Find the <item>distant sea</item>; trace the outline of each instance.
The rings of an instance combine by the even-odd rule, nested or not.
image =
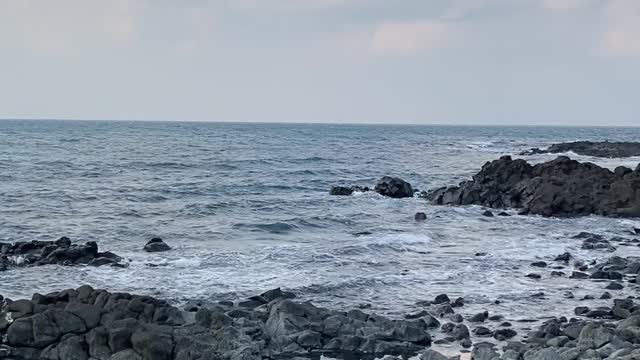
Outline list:
[[[0,274],[0,293],[9,297],[20,297],[88,283],[96,287],[156,295],[178,303],[191,299],[234,299],[280,286],[324,306],[344,308],[367,303],[375,311],[393,316],[417,309],[413,303],[443,293],[465,297],[469,305],[462,310],[471,313],[491,307],[492,311],[529,318],[542,314],[567,313],[576,305],[561,299],[568,290],[577,296],[601,292],[602,285],[590,282],[577,283],[564,278],[528,279],[529,263],[568,251],[587,261],[612,254],[581,251],[579,241],[570,238],[581,231],[628,236],[630,227],[640,227],[637,221],[591,217],[572,219],[551,219],[533,216],[483,218],[479,207],[441,207],[428,205],[423,198],[389,199],[370,192],[347,197],[329,196],[331,185],[372,185],[385,174],[401,177],[422,191],[470,179],[487,160],[556,142],[578,140],[640,140],[640,128],[484,127],[452,126],[404,126],[63,121],[0,121],[0,242],[55,239],[65,235],[78,242],[97,241],[101,249],[115,252],[131,260],[127,269],[50,266],[9,270]],[[163,238],[175,250],[151,255],[140,250],[146,241],[155,236]],[[619,165],[636,166],[640,159],[599,159],[567,154],[574,158],[613,168]],[[555,158],[555,154],[523,157],[532,163]],[[426,212],[428,221],[417,223],[413,218],[416,211]],[[640,248],[625,249],[625,255],[634,255]],[[531,295],[544,291],[545,299]]]

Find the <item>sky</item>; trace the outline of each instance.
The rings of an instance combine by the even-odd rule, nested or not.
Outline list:
[[[165,0],[0,0],[0,118],[57,119],[368,123],[530,125],[640,125],[640,0]]]

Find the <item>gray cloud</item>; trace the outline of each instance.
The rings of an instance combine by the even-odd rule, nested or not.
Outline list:
[[[502,0],[259,0],[191,0],[180,2],[141,0],[116,0],[96,2],[73,0],[0,0],[0,118],[160,119],[165,120],[347,122],[513,124],[636,125],[638,110],[635,95],[640,77],[640,26],[640,8],[635,0],[525,0],[517,2]]]

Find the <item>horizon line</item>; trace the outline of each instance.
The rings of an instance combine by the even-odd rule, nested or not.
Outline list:
[[[396,123],[382,122],[341,122],[323,121],[319,122],[289,121],[247,121],[241,120],[237,121],[227,120],[222,121],[218,120],[184,120],[162,119],[101,119],[93,118],[89,119],[71,118],[0,118],[0,122],[5,121],[31,121],[90,122],[134,122],[157,123],[201,123],[224,124],[248,124],[307,125],[347,125],[351,126],[355,125],[372,126],[431,126],[472,127],[476,126],[497,127],[532,127],[539,126],[559,128],[563,127],[576,128],[638,128],[640,125],[585,125],[565,124],[561,125],[555,124],[538,123],[516,124],[507,125],[503,124],[481,123],[476,124],[466,123],[453,124],[441,123],[423,123],[401,122]]]

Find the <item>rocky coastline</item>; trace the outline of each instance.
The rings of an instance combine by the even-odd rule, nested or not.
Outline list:
[[[596,157],[611,158],[618,158],[640,156],[640,143],[636,142],[614,142],[604,141],[600,142],[586,141],[571,142],[554,144],[546,149],[533,148],[527,151],[520,153],[520,155],[553,154],[572,152],[581,155]]]
[[[522,159],[513,159],[509,156],[504,156],[497,160],[486,163],[478,173],[471,180],[462,182],[457,186],[439,188],[428,193],[427,197],[433,205],[478,205],[498,209],[514,208],[519,209],[521,214],[531,214],[547,216],[564,217],[592,215],[623,217],[640,217],[640,169],[633,170],[623,166],[617,167],[614,171],[589,163],[581,163],[562,155],[551,161],[533,165]]]
[[[179,304],[149,296],[95,289],[88,285],[46,294],[35,293],[30,299],[13,300],[0,296],[0,359],[28,360],[37,359],[60,360],[200,360],[317,359],[321,357],[348,359],[390,359],[452,360],[464,358],[479,360],[559,360],[640,359],[640,304],[635,296],[615,296],[625,289],[638,293],[640,272],[640,257],[614,256],[586,263],[566,252],[549,259],[536,259],[532,264],[528,279],[563,278],[575,282],[587,281],[602,282],[602,293],[585,296],[584,300],[597,299],[609,302],[607,306],[577,306],[572,313],[559,317],[531,319],[543,324],[529,328],[516,326],[506,319],[511,315],[484,311],[469,315],[463,311],[467,303],[465,298],[441,294],[416,304],[416,311],[394,318],[378,315],[366,307],[335,310],[314,305],[278,288],[247,299],[213,302],[195,300]],[[504,156],[485,165],[471,180],[425,193],[428,200],[434,205],[479,205],[494,209],[520,209],[518,213],[562,217],[593,215],[640,218],[640,169],[619,167],[612,171],[590,163],[581,163],[564,156],[535,166],[523,160]],[[109,251],[99,252],[97,243],[73,244],[69,238],[63,237],[55,241],[0,243],[0,271],[13,268],[46,265],[127,267],[127,260]],[[371,190],[391,198],[413,197],[417,191],[407,181],[385,176],[373,188],[358,186],[333,186],[330,195],[346,195]],[[573,240],[581,242],[581,248],[606,254],[624,246],[640,246],[640,239],[606,236],[584,232],[574,236]],[[160,238],[153,238],[140,250],[152,253],[172,250]],[[418,211],[415,221],[427,221],[427,214]],[[575,294],[568,290],[564,298],[574,300]],[[531,297],[546,298],[541,291]],[[640,231],[634,228],[631,233],[636,236]],[[494,216],[488,209],[483,215]],[[503,211],[498,216],[511,216]]]
[[[99,252],[97,243],[92,241],[81,244],[72,244],[72,241],[67,237],[62,237],[55,241],[38,241],[7,243],[0,243],[0,271],[4,271],[13,267],[21,267],[47,265],[76,265],[103,266],[126,267],[127,265],[123,258],[109,251]]]

